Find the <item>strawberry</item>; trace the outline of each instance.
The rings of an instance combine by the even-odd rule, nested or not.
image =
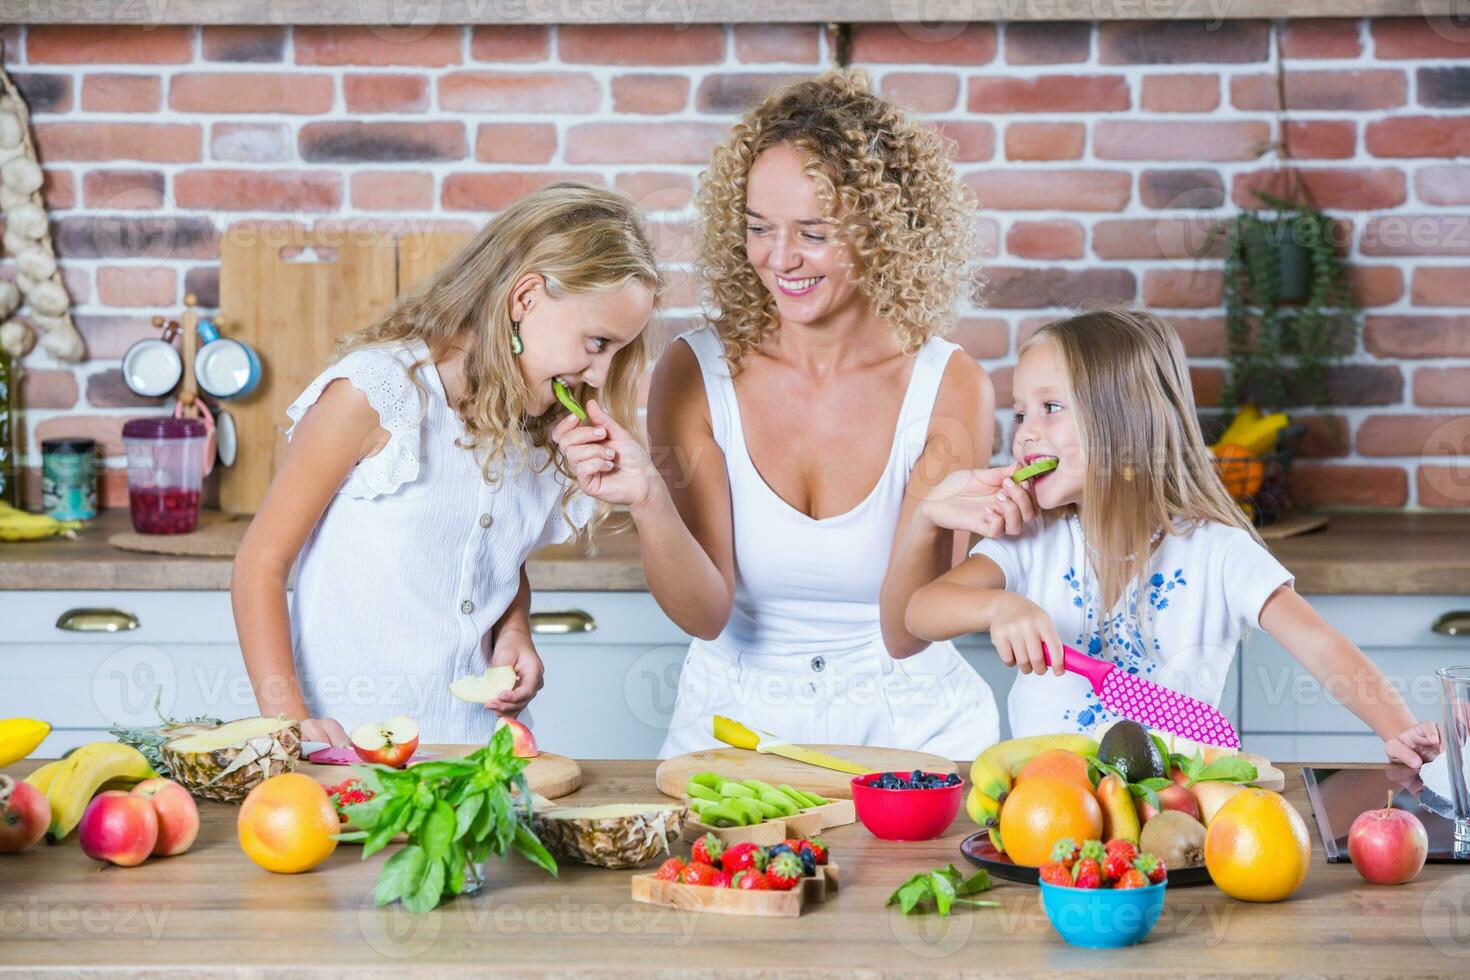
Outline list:
[[[1070,871],[1078,857],[1078,846],[1072,838],[1060,838],[1055,842],[1051,855],[1052,861],[1061,863]]]
[[[766,856],[763,850],[753,842],[746,841],[737,843],[726,848],[722,856],[722,867],[732,873],[750,869],[758,871],[763,871],[766,865]]]
[[[1096,858],[1089,856],[1084,856],[1079,858],[1073,869],[1073,887],[1094,889],[1103,887],[1103,879],[1101,867]]]
[[[799,838],[788,838],[782,842],[794,852],[799,854],[802,848],[803,839]]]
[[[721,858],[726,846],[723,840],[712,833],[708,833],[695,841],[691,850],[691,862],[701,862],[719,867]]]
[[[685,884],[703,886],[713,885],[715,877],[719,872],[712,865],[702,862],[691,862],[681,872],[680,881]]]
[[[1063,863],[1055,861],[1043,864],[1040,868],[1040,880],[1054,885],[1073,886],[1072,875]]]
[[[662,863],[655,875],[657,880],[676,882],[680,880],[685,863],[678,857],[671,857]]]
[[[718,871],[712,883],[713,887],[722,888],[732,888],[732,874],[727,871]]]
[[[1121,852],[1114,852],[1107,855],[1101,865],[1104,878],[1110,881],[1119,881],[1127,871],[1134,869],[1131,861],[1125,858]]]
[[[829,850],[826,844],[819,838],[810,838],[802,841],[802,850],[810,850],[813,854],[815,862],[819,866],[827,864],[829,859]]]
[[[1107,842],[1105,846],[1106,853],[1110,858],[1116,854],[1122,856],[1122,860],[1130,865],[1139,854],[1136,845],[1132,842],[1122,838],[1116,838]]]
[[[735,873],[732,883],[734,888],[742,890],[769,890],[770,886],[763,871],[753,868],[749,868]]]
[[[783,891],[793,889],[803,876],[803,868],[800,860],[794,853],[781,852],[771,859],[766,871],[766,877],[772,889]]]
[[[1146,876],[1150,883],[1158,883],[1164,881],[1167,875],[1167,870],[1163,862],[1151,854],[1141,854],[1134,860],[1134,866]]]
[[[1147,887],[1150,883],[1146,875],[1136,868],[1129,867],[1113,886],[1117,889],[1123,889]]]

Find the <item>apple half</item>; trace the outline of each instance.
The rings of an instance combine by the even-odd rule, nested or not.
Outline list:
[[[496,731],[503,727],[511,728],[513,736],[513,756],[520,758],[535,758],[539,752],[534,736],[529,728],[523,723],[515,719],[501,718],[496,725]]]
[[[509,666],[489,667],[481,676],[468,675],[453,681],[450,686],[450,692],[454,697],[468,702],[484,704],[493,700],[503,693],[513,689],[518,681],[518,677],[513,667]]]
[[[412,718],[400,714],[378,723],[365,723],[354,728],[351,737],[354,750],[363,761],[398,768],[405,767],[419,743],[419,728]]]

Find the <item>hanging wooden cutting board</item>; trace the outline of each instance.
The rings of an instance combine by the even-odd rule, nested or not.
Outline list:
[[[405,234],[398,239],[398,288],[400,293],[408,292],[423,279],[441,267],[473,237],[471,232],[437,231]]]
[[[698,772],[713,771],[737,780],[755,778],[774,785],[786,784],[830,798],[851,799],[851,775],[799,762],[779,756],[730,747],[723,747],[689,753],[664,760],[656,770],[656,787],[667,796],[682,799],[688,778]],[[851,745],[812,745],[807,747],[856,763],[873,772],[910,772],[915,769],[944,773],[957,772],[956,762],[935,755],[907,750]]]
[[[242,222],[231,226],[221,240],[220,311],[227,321],[224,333],[253,347],[260,356],[263,378],[250,397],[225,403],[235,423],[239,448],[236,463],[221,472],[221,508],[234,514],[256,513],[284,453],[289,422],[284,410],[326,365],[337,337],[370,324],[397,295],[397,256],[393,236],[356,230],[313,230],[278,222]],[[297,254],[309,261],[291,261]]]

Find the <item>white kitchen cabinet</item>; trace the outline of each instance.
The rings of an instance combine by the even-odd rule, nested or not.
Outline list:
[[[179,718],[205,713],[227,719],[255,713],[256,706],[241,659],[227,592],[139,591],[0,591],[0,717],[29,716],[49,720],[55,729],[37,753],[48,757],[87,741],[105,737],[109,722],[154,725],[153,692],[162,684],[164,712]],[[547,684],[530,709],[537,737],[546,749],[577,758],[654,758],[673,710],[680,669],[690,640],[661,611],[647,592],[538,592],[532,601],[538,629],[537,643],[547,667]],[[1240,731],[1246,747],[1276,760],[1377,761],[1383,756],[1379,740],[1264,633],[1249,638],[1227,679],[1221,706]],[[1331,623],[1359,643],[1404,691],[1416,718],[1426,721],[1440,717],[1433,669],[1452,663],[1470,663],[1470,638],[1440,636],[1429,629],[1441,613],[1470,607],[1470,596],[1312,596],[1311,604]],[[959,643],[962,654],[990,684],[1002,713],[1002,737],[1010,737],[1004,709],[1014,670],[1003,666],[984,636],[971,636]],[[58,628],[58,620],[71,610],[106,609],[136,620],[137,628],[119,632],[76,632]]]

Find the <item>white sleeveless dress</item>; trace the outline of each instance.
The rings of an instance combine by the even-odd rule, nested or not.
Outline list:
[[[335,718],[347,729],[402,713],[417,719],[423,742],[483,744],[492,733],[498,716],[483,706],[452,698],[448,687],[456,677],[481,673],[488,664],[490,632],[518,593],[522,564],[535,549],[567,539],[573,533],[559,506],[564,481],[554,468],[534,469],[547,460],[547,450],[524,447],[508,452],[497,483],[486,483],[475,454],[454,444],[466,431],[449,404],[426,344],[416,342],[356,350],[324,370],[287,409],[293,429],[331,381],[342,378],[365,394],[390,437],[384,449],[360,461],[340,486],[300,553],[290,617],[294,657],[310,716]],[[596,502],[578,495],[570,512],[579,527],[591,517]],[[409,377],[409,368],[421,360],[417,375],[428,395],[426,403]]]
[[[952,759],[970,759],[999,738],[998,711],[990,688],[948,642],[934,644],[901,661],[889,656],[881,635],[879,598],[910,473],[922,454],[942,376],[955,344],[932,338],[916,355],[890,454],[881,478],[868,497],[847,513],[819,520],[799,512],[772,490],[757,470],[747,451],[734,384],[716,331],[703,328],[680,335],[698,358],[709,405],[714,437],[725,456],[731,493],[737,589],[730,619],[722,633],[712,641],[693,640],[684,662],[676,703],[661,758],[715,746],[710,716],[721,713],[795,743],[859,744],[927,751]]]

